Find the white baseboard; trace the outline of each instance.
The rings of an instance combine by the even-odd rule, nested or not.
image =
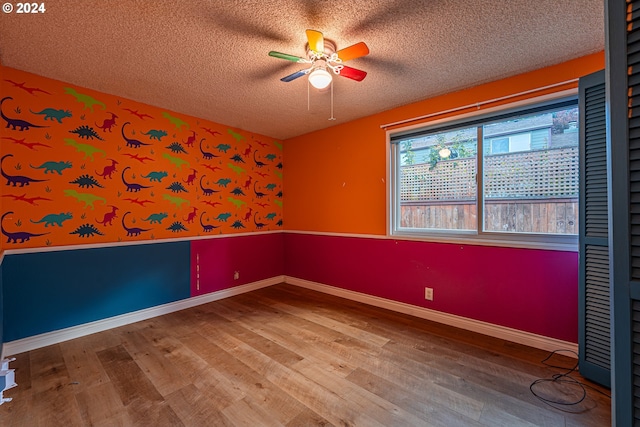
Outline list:
[[[277,284],[284,282],[284,275],[271,278],[186,299],[145,309],[84,324],[4,343],[2,349],[2,359],[8,356],[13,355],[69,340],[121,326],[204,304]]]
[[[370,305],[406,314],[432,321],[494,337],[548,351],[561,350],[568,350],[575,353],[565,352],[561,354],[575,358],[578,353],[578,344],[493,324],[429,309],[387,299],[297,278],[285,276],[285,283],[325,293]]]

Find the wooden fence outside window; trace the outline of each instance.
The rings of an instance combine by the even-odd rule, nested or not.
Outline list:
[[[486,156],[484,162],[485,219],[484,230],[508,232],[578,234],[578,171],[579,165],[578,146],[566,147]],[[433,168],[428,163],[401,167],[401,227],[412,228],[427,228],[458,230],[473,230],[477,229],[476,184],[476,157],[441,161]]]

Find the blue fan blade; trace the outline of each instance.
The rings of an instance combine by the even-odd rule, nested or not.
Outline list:
[[[305,75],[306,74],[305,70],[301,70],[294,73],[279,79],[284,82],[289,82]]]

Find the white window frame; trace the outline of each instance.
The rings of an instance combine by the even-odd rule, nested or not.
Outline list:
[[[448,243],[554,250],[578,252],[578,235],[490,232],[483,231],[484,209],[484,201],[481,182],[478,183],[476,203],[478,214],[477,230],[447,230],[402,228],[398,227],[400,216],[400,205],[396,198],[400,193],[400,185],[397,172],[399,150],[396,149],[397,144],[391,142],[391,137],[399,135],[412,133],[416,131],[435,131],[440,128],[452,126],[464,127],[466,122],[481,120],[490,120],[491,117],[529,108],[549,106],[566,101],[577,100],[578,89],[571,89],[557,93],[487,109],[482,111],[444,118],[409,126],[387,129],[386,133],[387,147],[387,175],[388,179],[387,196],[387,237],[394,239],[413,240]],[[477,155],[478,171],[482,171],[483,152],[482,141],[478,141]]]

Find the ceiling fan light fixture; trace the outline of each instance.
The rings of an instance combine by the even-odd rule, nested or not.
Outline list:
[[[332,75],[327,71],[325,67],[315,67],[311,72],[308,78],[310,83],[314,88],[319,89],[323,89],[329,86],[332,81]]]

